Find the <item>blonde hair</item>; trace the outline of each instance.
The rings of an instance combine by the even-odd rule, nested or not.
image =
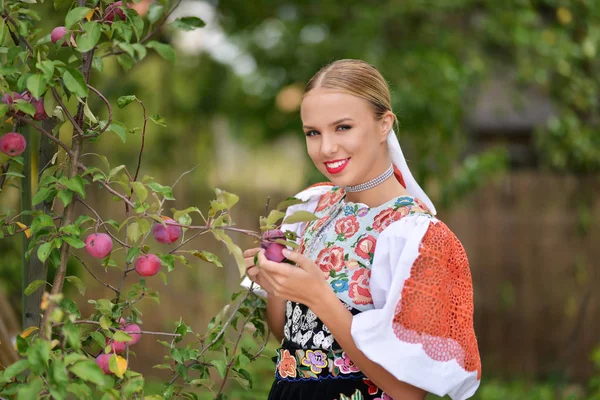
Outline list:
[[[303,97],[316,88],[324,88],[338,91],[358,97],[367,101],[373,110],[376,120],[380,120],[387,112],[392,112],[390,91],[387,83],[379,71],[373,65],[361,60],[347,59],[343,59],[332,62],[320,69],[308,82],[304,91]],[[397,123],[396,115],[393,122]]]

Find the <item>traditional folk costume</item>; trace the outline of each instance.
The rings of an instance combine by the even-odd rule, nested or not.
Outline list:
[[[392,199],[376,207],[346,201],[346,188],[323,184],[313,186],[295,195],[306,202],[288,208],[287,215],[299,210],[312,211],[319,220],[282,226],[296,232],[299,238],[299,252],[314,260],[340,300],[353,315],[351,334],[358,348],[371,360],[379,364],[399,380],[440,396],[448,395],[454,400],[465,399],[473,395],[480,383],[481,365],[473,324],[473,288],[467,257],[460,242],[449,228],[435,216],[435,207],[411,175],[393,130],[387,138],[396,177],[411,195]],[[275,379],[268,400],[335,400],[392,399],[365,376],[340,347],[328,329],[308,307],[299,303],[287,301],[284,338],[277,352]]]

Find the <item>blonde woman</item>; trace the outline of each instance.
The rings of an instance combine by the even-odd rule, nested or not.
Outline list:
[[[268,261],[261,249],[250,249],[245,252],[248,278],[267,291],[268,325],[281,342],[270,399],[319,399],[328,400],[391,399],[404,400],[423,399],[428,392],[458,400],[472,396],[480,384],[481,366],[473,324],[473,291],[468,261],[461,243],[445,224],[435,217],[435,207],[410,173],[394,131],[396,119],[391,107],[389,88],[381,74],[372,66],[360,60],[339,60],[321,69],[307,84],[301,106],[301,115],[308,153],[314,164],[330,182],[315,185],[297,194],[305,202],[290,208],[288,214],[301,209],[315,213],[319,219],[308,223],[282,226],[298,233],[300,247],[295,251],[286,251],[285,256],[298,266]]]

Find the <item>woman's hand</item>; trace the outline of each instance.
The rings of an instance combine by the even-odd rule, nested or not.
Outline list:
[[[262,271],[256,267],[254,262],[255,256],[262,248],[253,248],[245,250],[243,254],[246,268],[246,273],[250,280],[258,284],[263,289],[271,296],[276,296],[273,292],[273,288],[269,285],[268,281],[263,278],[267,273]]]
[[[310,309],[316,299],[321,296],[315,296],[315,293],[322,293],[327,290],[332,291],[331,287],[324,278],[324,273],[311,259],[299,253],[285,249],[282,254],[289,260],[296,263],[296,266],[285,263],[279,263],[268,260],[265,256],[263,249],[258,249],[257,264],[256,268],[260,271],[254,275],[260,276],[261,281],[266,283],[275,296],[288,300],[301,303],[307,305]]]

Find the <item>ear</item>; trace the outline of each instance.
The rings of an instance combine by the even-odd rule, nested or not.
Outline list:
[[[380,135],[380,142],[382,143],[386,141],[389,133],[392,128],[395,121],[394,113],[388,112],[381,118],[380,123],[381,130]]]

